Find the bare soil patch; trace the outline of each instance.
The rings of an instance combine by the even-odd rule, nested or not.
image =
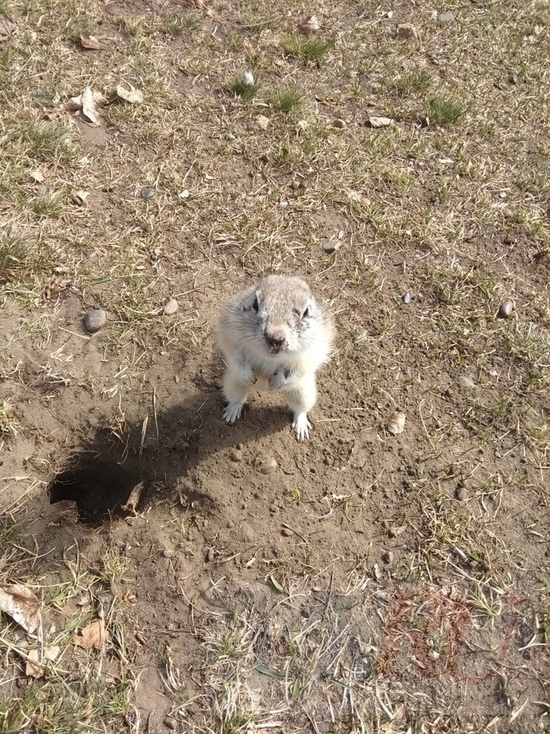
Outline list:
[[[29,3],[8,0],[0,9],[16,26],[1,38],[0,207],[0,587],[23,583],[40,599],[40,633],[30,636],[5,613],[0,618],[0,732],[287,732],[338,733],[545,732],[548,724],[549,607],[548,494],[550,322],[549,307],[548,60],[549,9],[544,2],[439,7],[408,1],[384,9],[369,1],[308,5],[233,2]],[[339,330],[334,357],[321,376],[310,441],[296,442],[285,406],[271,395],[254,395],[242,419],[232,429],[221,421],[221,359],[213,347],[212,332],[222,300],[269,272],[302,275],[334,312]],[[66,107],[87,86],[105,96],[95,128]],[[105,309],[108,323],[91,336],[81,320],[91,307]],[[121,81],[143,91],[143,103],[131,105],[115,96]],[[406,414],[405,432],[391,436],[387,422],[396,408]],[[305,37],[297,26],[313,14],[320,30]],[[100,49],[82,49],[81,35],[97,37]],[[499,307],[508,298],[514,302],[509,318],[499,318]],[[392,119],[379,129],[365,124],[372,116]],[[247,93],[244,72],[253,72],[255,89]],[[176,313],[163,313],[170,297],[179,302]],[[323,246],[333,236],[341,245],[331,253]]]

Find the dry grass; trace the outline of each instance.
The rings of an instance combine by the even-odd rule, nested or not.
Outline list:
[[[43,643],[24,635],[4,614],[1,619],[0,734],[23,732],[151,731],[136,702],[141,676],[157,667],[179,732],[302,731],[341,733],[539,731],[548,726],[548,705],[522,690],[548,690],[543,658],[549,642],[549,579],[523,559],[525,543],[547,543],[549,430],[547,401],[550,363],[548,174],[550,90],[546,39],[550,18],[547,3],[471,3],[443,24],[423,2],[403,2],[392,18],[373,2],[322,4],[314,9],[322,28],[314,38],[299,35],[296,4],[192,2],[145,11],[145,4],[116,5],[8,0],[1,5],[18,29],[0,42],[0,284],[5,333],[0,374],[16,386],[19,398],[0,400],[0,445],[3,457],[22,440],[26,475],[3,476],[6,493],[29,479],[21,504],[4,509],[0,531],[0,584],[27,583],[40,598],[43,617],[50,619]],[[297,515],[338,518],[337,530],[360,538],[365,555],[318,561],[316,537],[287,556],[271,557],[266,549],[216,551],[216,574],[202,598],[187,598],[184,572],[173,583],[173,619],[156,619],[148,662],[133,635],[140,624],[139,567],[110,528],[83,532],[69,512],[63,521],[97,552],[86,555],[64,535],[66,555],[50,563],[32,537],[41,512],[31,501],[44,487],[32,483],[52,470],[67,447],[47,420],[64,388],[79,388],[99,412],[110,410],[112,434],[124,439],[129,394],[141,425],[154,426],[149,375],[155,356],[195,365],[182,379],[197,381],[211,341],[209,313],[232,286],[266,272],[306,272],[332,302],[341,333],[332,375],[358,403],[342,406],[341,437],[315,455],[326,472],[354,470],[354,482],[316,504],[297,481],[288,498]],[[65,303],[75,296],[83,309],[99,305],[109,312],[109,330],[97,359],[110,373],[81,364],[73,342],[64,350],[51,338]],[[388,466],[354,465],[356,444],[366,433],[357,416],[369,415],[379,428],[399,402],[414,427],[410,446],[386,454]],[[83,123],[66,105],[88,85],[105,96],[98,129]],[[187,535],[201,520],[162,499],[171,532],[177,528],[190,565],[199,557]],[[101,650],[76,650],[73,634],[99,615],[109,635]],[[502,691],[501,708],[474,700],[486,720],[476,719],[463,702],[479,682]],[[29,650],[45,646],[60,647],[36,681],[24,673]],[[369,548],[394,542],[403,554],[385,567]],[[115,95],[121,81],[141,89],[143,104],[126,104]],[[343,229],[343,248],[327,256],[320,245]],[[472,374],[476,387],[458,398],[455,377]],[[23,367],[29,345],[44,352],[30,374]],[[393,125],[375,130],[363,124],[370,115],[390,117]],[[506,297],[517,303],[510,319],[495,318]],[[44,410],[35,427],[26,410],[33,398]],[[170,296],[181,303],[177,314],[166,318],[161,310]],[[83,50],[81,34],[97,36],[100,50]],[[412,21],[415,36],[400,39],[397,24]],[[136,514],[127,527],[146,527],[147,515]],[[467,489],[467,502],[455,500],[458,485]],[[143,186],[156,190],[151,200],[139,196]],[[283,591],[262,584],[272,574]],[[391,446],[381,430],[374,446]],[[413,301],[404,307],[401,297],[410,288]],[[182,638],[195,647],[190,662]],[[409,477],[395,486],[396,471]],[[400,317],[408,307],[417,320]]]

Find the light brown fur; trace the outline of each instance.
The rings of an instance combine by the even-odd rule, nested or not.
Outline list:
[[[224,309],[219,319],[217,342],[226,359],[227,369],[224,376],[223,391],[227,404],[223,416],[228,423],[234,423],[240,415],[248,393],[252,387],[272,389],[284,395],[294,415],[293,423],[298,439],[308,438],[310,426],[307,415],[316,402],[316,371],[329,359],[335,331],[332,317],[315,299],[306,282],[297,277],[279,276],[267,276],[255,286],[231,300]]]

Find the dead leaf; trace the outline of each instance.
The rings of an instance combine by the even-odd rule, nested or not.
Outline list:
[[[140,482],[133,488],[126,502],[121,508],[134,513],[140,501],[144,488],[143,482]],[[176,304],[176,309],[170,313],[175,313],[175,310],[177,310],[177,301]],[[164,313],[167,313],[165,305]],[[173,301],[176,299],[169,299]],[[169,300],[167,306],[170,302]]]
[[[403,433],[405,426],[406,417],[404,413],[397,410],[391,414],[388,420],[387,427],[388,432],[393,435],[397,435]]]
[[[37,649],[30,649],[27,655],[25,670],[25,675],[29,677],[38,678],[43,677],[44,673],[44,667],[40,663],[40,651]]]
[[[89,35],[81,35],[80,39],[82,47],[87,50],[99,50],[101,47],[100,43],[96,37]]]
[[[53,646],[44,647],[42,657],[40,649],[30,649],[27,654],[26,661],[25,673],[28,677],[39,678],[44,677],[45,661],[54,661],[59,656],[61,649],[58,645],[51,645]]]
[[[74,637],[74,644],[87,650],[95,648],[99,649],[103,647],[107,638],[104,626],[104,623],[102,619],[98,619],[92,621],[81,630],[80,634],[76,634]]]
[[[40,625],[41,621],[40,610],[40,601],[32,591],[25,586],[21,585],[13,585],[6,587],[0,588],[0,609],[11,617],[30,634],[33,634]]]
[[[320,26],[315,15],[309,17],[302,20],[298,25],[298,29],[304,36],[309,36],[314,34],[320,30]]]
[[[83,92],[81,97],[82,105],[82,115],[94,125],[100,125],[97,108],[97,101],[94,97],[94,93],[91,87],[86,87]]]
[[[17,29],[16,24],[11,21],[6,15],[0,13],[0,41],[5,40],[9,36],[13,34]]]
[[[269,118],[263,115],[258,115],[256,119],[257,123],[261,130],[267,130],[267,128],[270,122]]]
[[[371,116],[367,120],[366,124],[368,127],[377,128],[386,127],[392,125],[394,121],[392,118]]]
[[[94,91],[88,85],[79,96],[71,98],[66,106],[69,110],[76,111],[81,111],[82,117],[86,122],[95,126],[100,126],[100,121],[99,115],[97,107],[105,103],[105,98],[101,93]]]
[[[36,169],[32,171],[29,174],[32,180],[36,183],[42,183],[44,180],[44,176],[40,170]]]
[[[139,104],[143,102],[143,93],[139,90],[129,83],[126,83],[129,88],[128,90],[123,86],[121,84],[117,85],[116,90],[117,95],[122,99],[132,104]]]

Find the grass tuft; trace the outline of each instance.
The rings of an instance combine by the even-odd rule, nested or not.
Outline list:
[[[268,102],[273,108],[286,114],[290,113],[293,110],[298,108],[303,104],[304,98],[303,93],[298,88],[293,86],[283,85],[270,94],[268,98]]]
[[[187,13],[175,12],[168,12],[160,17],[160,30],[173,37],[179,37],[198,30],[202,24],[201,19],[195,15]]]
[[[398,94],[404,96],[410,94],[425,94],[430,88],[433,82],[432,74],[424,69],[416,69],[408,73],[400,76],[391,82],[390,87]]]
[[[60,216],[63,210],[63,204],[58,194],[50,194],[52,195],[39,196],[31,198],[28,205],[31,211],[40,217],[50,217],[55,218]]]
[[[321,58],[329,52],[334,46],[334,41],[303,37],[298,35],[292,35],[282,40],[281,45],[285,54],[294,57],[309,61],[315,61]]]
[[[230,81],[226,87],[226,90],[230,93],[247,101],[251,100],[255,95],[258,89],[258,83],[249,84],[242,76],[237,76]]]
[[[428,110],[428,117],[434,124],[443,126],[455,123],[463,117],[467,111],[467,107],[465,103],[457,97],[443,96],[435,96],[429,101]]]
[[[28,145],[28,154],[42,161],[54,161],[68,163],[71,158],[71,150],[68,139],[68,131],[66,127],[57,123],[38,123],[34,121],[27,121],[23,126],[21,133],[22,140]]]

